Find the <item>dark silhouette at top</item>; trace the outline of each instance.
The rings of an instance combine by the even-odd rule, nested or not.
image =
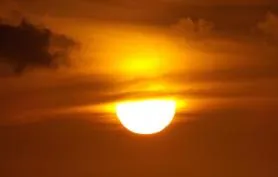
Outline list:
[[[0,63],[5,63],[12,67],[13,71],[19,74],[23,72],[27,67],[45,67],[49,68],[58,66],[59,62],[58,63],[59,58],[67,58],[68,56],[69,49],[75,45],[74,41],[66,36],[54,34],[52,31],[46,28],[41,28],[30,23],[24,19],[23,19],[19,25],[15,26],[8,24],[0,23]]]

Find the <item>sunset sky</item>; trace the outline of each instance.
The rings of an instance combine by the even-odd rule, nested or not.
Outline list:
[[[278,176],[278,49],[278,1],[272,0],[82,0],[0,0],[0,177],[89,177],[93,176],[102,177],[268,177]],[[176,115],[171,125],[158,134],[146,136],[133,134],[125,129],[120,123],[115,113],[115,104],[125,100],[148,99],[151,98],[171,98],[177,102]]]

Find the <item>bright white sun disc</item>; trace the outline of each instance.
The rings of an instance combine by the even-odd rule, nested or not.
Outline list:
[[[174,117],[175,113],[176,105],[175,101],[167,100],[146,100],[142,101],[126,102],[117,104],[116,108],[116,112],[121,124],[129,130],[135,133],[140,134],[152,134],[157,133],[161,131],[170,124]]]

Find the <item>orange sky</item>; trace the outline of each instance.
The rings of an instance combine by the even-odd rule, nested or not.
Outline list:
[[[72,39],[76,45],[65,56],[70,65],[62,65],[57,69],[30,65],[20,76],[12,72],[12,65],[5,59],[5,44],[0,47],[0,176],[11,177],[39,176],[44,177],[134,176],[156,176],[223,177],[227,176],[236,177],[273,177],[278,175],[276,168],[278,164],[277,145],[277,128],[278,52],[278,3],[274,0],[212,1],[161,0],[145,1],[109,0],[32,1],[6,0],[0,2],[0,21],[15,25],[24,16],[32,23],[49,28],[54,39],[56,33],[63,35],[64,39]],[[128,99],[148,98],[173,97],[178,101],[177,114],[172,125],[160,134],[147,137],[132,135],[122,127],[116,117],[114,107],[115,103]],[[21,52],[16,50],[11,52],[17,54]]]

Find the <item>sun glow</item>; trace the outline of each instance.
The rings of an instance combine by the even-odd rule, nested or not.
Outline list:
[[[117,116],[124,127],[133,132],[139,134],[152,134],[157,133],[161,131],[170,124],[174,117],[176,108],[176,102],[171,100],[142,100],[144,101],[139,101],[125,102],[117,104],[116,109]]]

